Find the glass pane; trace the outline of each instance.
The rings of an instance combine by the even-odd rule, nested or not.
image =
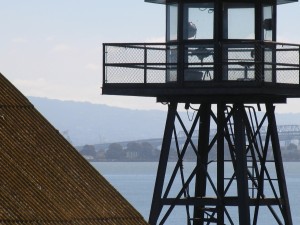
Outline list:
[[[255,79],[255,49],[254,45],[246,44],[227,44],[223,46],[223,57],[228,63],[229,64],[224,63],[223,66],[223,80],[249,81],[254,81]]]
[[[185,4],[184,9],[184,39],[213,39],[214,21],[214,11],[213,4],[211,3],[196,3],[194,4]]]
[[[177,40],[177,35],[178,31],[177,26],[178,28],[178,5],[176,4],[172,5],[168,5],[167,8],[167,41],[172,41]]]
[[[267,82],[272,82],[273,78],[273,67],[272,63],[273,59],[273,50],[270,48],[265,48],[264,51],[264,81]]]
[[[177,46],[168,46],[167,49],[167,64],[166,82],[176,82],[177,80],[177,54],[178,56],[177,52],[178,52]]]
[[[214,49],[212,45],[188,45],[185,49],[185,64],[184,77],[184,81],[212,81],[214,78],[214,66],[213,55]]]
[[[273,24],[272,15],[273,7],[271,6],[264,6],[263,9],[263,22],[262,26],[263,30],[264,40],[272,40],[272,36],[273,32],[272,33],[273,28]]]
[[[254,39],[255,37],[255,14],[254,5],[252,4],[235,4],[231,3],[233,4],[225,4],[224,7],[224,38],[233,39]]]

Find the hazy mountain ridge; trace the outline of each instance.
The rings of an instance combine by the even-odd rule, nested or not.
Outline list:
[[[165,124],[166,112],[157,110],[137,110],[127,109],[98,104],[94,104],[86,102],[65,101],[36,97],[28,97],[37,110],[39,110],[53,126],[66,136],[69,136],[71,143],[76,146],[88,144],[94,144],[115,142],[154,138],[162,138]],[[300,113],[290,113],[286,114],[277,114],[277,125],[283,125],[289,124],[296,125],[300,125]],[[186,116],[183,118],[187,120]]]
[[[126,141],[151,138],[156,137],[161,137],[163,132],[166,114],[166,112],[157,110],[135,110],[113,107],[105,105],[88,103],[88,102],[65,101],[34,97],[28,97],[37,110],[57,129],[66,136],[68,135],[73,145],[96,144],[107,142],[113,142]]]

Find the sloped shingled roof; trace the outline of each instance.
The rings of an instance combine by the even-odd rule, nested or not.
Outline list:
[[[38,225],[57,224],[76,224],[131,225],[140,225],[147,224],[139,213],[104,179],[59,133],[34,107],[1,73],[0,76],[0,177],[0,224],[34,224]]]

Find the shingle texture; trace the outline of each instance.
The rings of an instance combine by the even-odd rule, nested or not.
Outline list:
[[[85,224],[122,225],[140,225],[147,224],[139,213],[104,179],[60,134],[8,80],[0,73],[0,164],[1,168],[0,175],[0,224],[33,224],[37,225],[72,224],[81,225]]]

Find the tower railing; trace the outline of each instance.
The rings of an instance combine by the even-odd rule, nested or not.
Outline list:
[[[299,71],[300,57],[300,45],[283,43],[269,42],[245,41],[227,41],[222,43],[216,44],[212,42],[190,42],[186,43],[182,50],[177,44],[155,43],[109,43],[103,44],[103,88],[107,85],[111,86],[120,85],[133,86],[140,85],[152,87],[155,86],[161,87],[168,86],[172,86],[176,87],[191,84],[198,86],[219,83],[223,83],[234,82],[238,85],[258,84],[275,85],[300,85],[300,75]]]

